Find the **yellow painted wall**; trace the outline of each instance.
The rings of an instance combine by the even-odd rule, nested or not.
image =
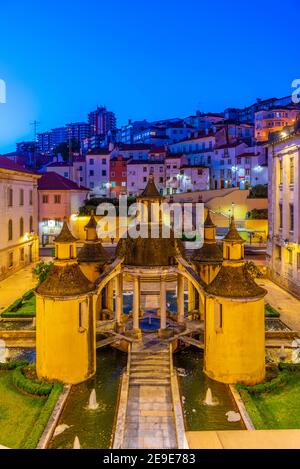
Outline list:
[[[69,220],[70,227],[73,234],[78,238],[80,242],[84,242],[86,239],[86,233],[84,228],[90,220],[90,216],[71,216]],[[126,230],[126,219],[121,218],[117,217],[116,220],[116,235],[114,241],[115,243],[123,234]],[[109,232],[107,236],[103,240],[107,242],[111,242],[111,233]],[[114,221],[112,219],[109,223],[108,229],[113,229],[114,225]],[[98,223],[103,216],[95,216]],[[127,223],[129,223],[129,219],[127,219]]]
[[[223,313],[222,330],[216,327],[214,306],[215,300],[212,298],[207,298],[205,340],[206,349],[205,354],[205,371],[210,378],[225,383],[234,383],[241,382],[249,384],[253,384],[261,382],[264,378],[265,374],[265,341],[264,318],[264,300],[262,299],[252,302],[235,302],[222,299],[223,309]]]
[[[98,266],[98,264],[96,263],[79,263],[79,266],[84,275],[92,282],[95,282],[98,277],[99,279],[100,273],[96,270]]]
[[[70,299],[66,301],[44,298],[37,294],[36,335],[36,366],[38,376],[52,380],[55,379],[65,383],[74,384],[81,382],[87,379],[95,373],[96,369],[95,328],[95,316],[93,303],[95,300],[92,295],[86,296],[81,296],[76,299]],[[87,298],[89,306],[85,314],[83,314],[83,327],[79,328],[79,301],[83,301]]]

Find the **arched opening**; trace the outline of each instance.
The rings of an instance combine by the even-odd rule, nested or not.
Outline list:
[[[11,241],[13,238],[13,223],[11,219],[8,222],[8,241]]]

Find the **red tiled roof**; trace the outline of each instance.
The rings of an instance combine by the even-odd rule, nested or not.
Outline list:
[[[42,176],[38,183],[38,190],[70,190],[85,191],[89,191],[89,189],[83,186],[80,186],[74,182],[54,172],[45,172]]]
[[[111,153],[108,148],[98,148],[100,147],[89,150],[87,154],[90,155],[109,155]]]
[[[0,157],[0,169],[4,169],[12,171],[16,171],[30,174],[34,175],[38,175],[35,172],[25,168],[19,165],[13,161],[5,157],[1,156]]]

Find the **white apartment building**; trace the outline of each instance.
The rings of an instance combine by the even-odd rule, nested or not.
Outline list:
[[[179,181],[179,188],[178,192],[187,192],[200,191],[204,191],[209,189],[209,168],[198,165],[190,166],[192,165],[183,165],[180,170]]]
[[[5,278],[14,272],[35,261],[38,259],[38,237],[37,233],[38,227],[38,208],[37,183],[40,176],[25,169],[4,157],[0,157],[0,211],[1,215],[0,220],[0,279]]]
[[[108,196],[110,188],[110,151],[108,150],[99,148],[95,150],[90,150],[86,156],[86,185],[91,191],[91,196],[101,197],[102,196]]]
[[[300,298],[300,179],[300,132],[287,137],[279,139],[269,146],[269,233],[267,246],[268,266],[268,272],[271,279],[296,295]]]
[[[153,161],[130,160],[127,164],[127,189],[128,195],[132,196],[139,195],[145,188],[150,175],[153,174],[155,183],[158,190],[159,190],[162,194],[165,186],[165,166],[164,161],[153,160]]]
[[[180,169],[183,164],[187,162],[185,156],[181,153],[177,154],[168,154],[165,159],[165,194],[171,194],[175,193],[179,191],[180,181]]]

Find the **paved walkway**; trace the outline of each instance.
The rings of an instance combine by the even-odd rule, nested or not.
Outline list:
[[[37,282],[36,278],[33,276],[32,271],[33,265],[29,265],[8,277],[0,282],[0,313],[21,296],[27,291],[35,287]]]
[[[252,431],[245,430],[223,431],[202,431],[188,432],[186,433],[189,449],[300,449],[300,430],[294,429],[292,430],[258,430]]]
[[[280,319],[289,326],[292,330],[300,332],[300,301],[280,287],[268,279],[258,279],[257,283],[263,287],[267,289],[268,293],[265,298],[265,301],[275,308],[280,312]]]

